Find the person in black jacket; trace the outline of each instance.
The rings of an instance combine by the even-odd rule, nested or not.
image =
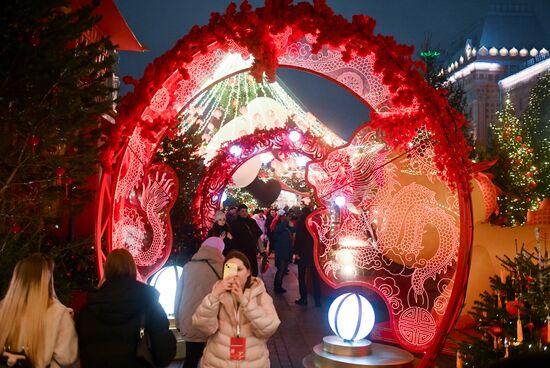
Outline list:
[[[241,204],[238,206],[237,217],[230,225],[233,237],[233,249],[240,251],[246,255],[250,262],[251,266],[252,276],[257,276],[258,274],[257,248],[258,240],[262,234],[262,232],[255,220],[248,216],[248,208],[245,204]]]
[[[320,283],[318,274],[314,263],[313,246],[313,239],[306,226],[306,218],[311,212],[311,208],[307,206],[302,209],[302,213],[296,222],[294,252],[298,267],[298,275],[300,298],[295,301],[296,304],[303,305],[307,305],[307,296],[306,271],[309,270],[314,289],[314,299],[316,308],[321,306]]]
[[[76,327],[79,338],[81,368],[118,368],[123,367],[134,368],[150,367],[149,363],[137,360],[136,355],[142,316],[145,316],[145,332],[149,335],[151,343],[151,353],[156,366],[167,366],[175,356],[176,350],[176,341],[174,335],[169,329],[169,323],[166,315],[158,300],[159,294],[153,287],[136,281],[136,266],[130,253],[124,249],[117,249],[109,253],[105,265],[105,275],[98,290],[90,293],[85,305],[77,316]]]

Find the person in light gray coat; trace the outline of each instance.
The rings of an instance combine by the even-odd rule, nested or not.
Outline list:
[[[201,358],[208,336],[192,325],[192,316],[204,297],[211,292],[213,285],[221,278],[224,259],[223,253],[225,234],[221,234],[214,232],[212,236],[206,239],[202,244],[198,251],[184,267],[181,278],[178,282],[175,301],[176,325],[185,341],[186,347],[186,356],[184,362],[183,368],[195,368]]]

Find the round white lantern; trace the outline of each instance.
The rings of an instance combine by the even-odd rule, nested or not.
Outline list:
[[[155,273],[150,280],[149,285],[153,286],[160,294],[159,301],[168,317],[175,315],[174,307],[175,309],[175,296],[177,284],[178,281],[181,276],[183,268],[179,266],[167,266]]]
[[[369,301],[361,295],[353,293],[346,293],[336,298],[329,308],[328,317],[329,324],[333,332],[342,339],[346,341],[355,341],[363,339],[370,333],[374,325],[375,319],[374,311]]]

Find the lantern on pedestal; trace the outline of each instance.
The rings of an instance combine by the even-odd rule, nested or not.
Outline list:
[[[175,294],[178,281],[181,276],[183,269],[182,267],[173,265],[175,266],[170,266],[164,267],[154,274],[148,284],[152,286],[160,293],[159,302],[163,308],[169,319],[173,319],[175,314]]]
[[[354,293],[345,293],[336,298],[329,308],[328,317],[330,327],[337,336],[327,336],[323,338],[323,343],[314,347],[314,353],[304,358],[303,363],[305,367],[376,367],[413,367],[414,356],[401,348],[371,342],[365,339],[371,331],[374,325],[375,319],[374,311],[369,301],[361,295]]]

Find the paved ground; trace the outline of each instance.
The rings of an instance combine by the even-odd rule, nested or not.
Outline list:
[[[272,368],[295,368],[302,367],[302,359],[312,352],[313,347],[321,342],[323,337],[332,334],[327,319],[328,304],[325,300],[321,308],[315,308],[311,295],[308,306],[295,305],[294,300],[299,297],[297,275],[297,269],[295,265],[289,265],[290,274],[284,277],[283,286],[288,291],[283,294],[273,294],[273,280],[275,272],[275,267],[271,266],[267,273],[261,276],[265,283],[268,291],[273,297],[275,306],[281,320],[281,324],[278,330],[268,343]],[[443,356],[438,359],[436,367],[441,368],[455,368],[454,359]],[[182,364],[175,362],[169,368],[179,368]]]

